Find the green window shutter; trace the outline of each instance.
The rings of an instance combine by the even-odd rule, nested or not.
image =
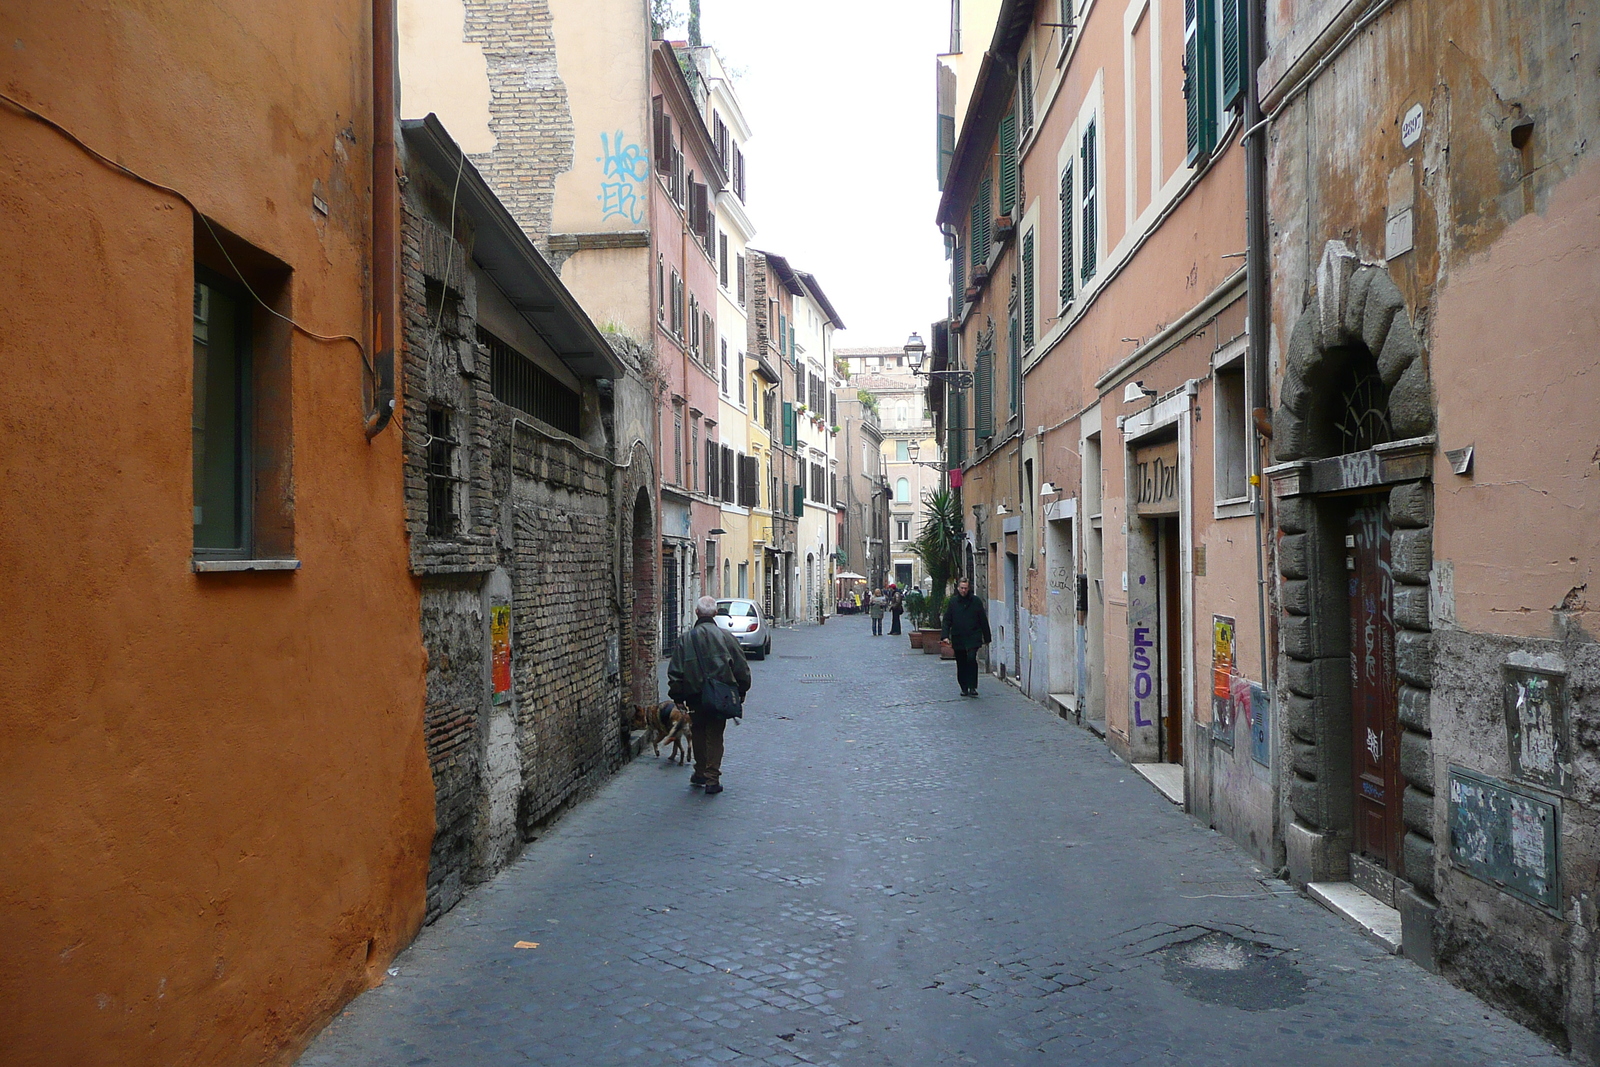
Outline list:
[[[1032,59],[1031,54],[1024,62],[1020,72],[1019,92],[1020,97],[1023,137],[1033,130],[1034,123],[1034,106],[1033,99],[1034,93]]]
[[[1012,215],[1016,204],[1017,184],[1016,151],[1016,117],[1014,111],[1002,118],[999,130],[999,214]]]
[[[976,368],[974,394],[974,425],[977,437],[986,438],[994,436],[994,425],[992,399],[993,389],[993,353],[992,328],[987,338],[980,339],[980,346],[976,356]]]
[[[792,402],[785,401],[782,405],[782,441],[785,447],[791,447],[795,444],[796,428],[794,406]]]
[[[1222,108],[1230,107],[1242,96],[1243,84],[1243,74],[1246,64],[1246,42],[1247,26],[1244,18],[1243,0],[1221,0],[1221,35],[1220,60],[1222,80]]]
[[[793,515],[797,517],[804,515],[805,486],[802,481],[793,487]]]
[[[1023,325],[1022,347],[1024,351],[1031,351],[1035,341],[1035,287],[1034,264],[1034,231],[1030,229],[1024,236],[1021,256]]]
[[[958,244],[953,251],[951,272],[952,278],[952,298],[951,319],[959,320],[965,300],[964,296],[966,284],[966,258]]]
[[[1215,61],[1216,55],[1214,0],[1185,0],[1185,29],[1184,92],[1186,100],[1186,162],[1192,165],[1210,152],[1215,145],[1216,127]]]
[[[1074,269],[1073,223],[1075,204],[1075,196],[1072,165],[1070,161],[1062,172],[1060,187],[1060,236],[1061,246],[1060,301],[1063,307],[1071,303],[1075,294]]]
[[[991,180],[986,178],[981,184],[971,209],[969,231],[970,258],[972,271],[975,277],[981,267],[985,267],[992,248],[992,221],[993,217]]]
[[[1081,183],[1083,188],[1081,204],[1081,220],[1080,279],[1086,283],[1095,276],[1097,264],[1097,171],[1096,124],[1091,121],[1084,132],[1080,152]]]
[[[1008,395],[1009,411],[1011,415],[1017,415],[1020,405],[1021,383],[1021,347],[1019,343],[1019,333],[1017,315],[1013,313],[1008,324]]]

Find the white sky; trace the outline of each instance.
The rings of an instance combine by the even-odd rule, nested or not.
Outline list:
[[[749,211],[757,231],[754,246],[787,256],[795,268],[813,273],[848,327],[834,338],[837,347],[901,346],[913,329],[927,338],[929,324],[945,315],[947,279],[942,242],[934,221],[938,198],[936,176],[935,57],[948,46],[948,0],[701,0],[702,40],[715,46],[735,75],[735,89],[753,133],[747,149]],[[682,20],[667,36],[686,39]],[[688,0],[676,0],[679,13],[686,17]]]

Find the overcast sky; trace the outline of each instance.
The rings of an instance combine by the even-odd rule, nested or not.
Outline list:
[[[736,74],[735,88],[754,135],[747,148],[749,210],[757,231],[754,246],[787,256],[797,269],[813,272],[848,328],[834,338],[837,347],[901,346],[914,329],[927,339],[929,324],[945,314],[947,276],[934,216],[938,198],[935,168],[935,56],[948,45],[948,0],[808,0],[804,4],[771,0],[701,0],[701,33]],[[687,31],[682,19],[668,36],[683,40]],[[675,0],[680,14],[687,15],[687,0]]]

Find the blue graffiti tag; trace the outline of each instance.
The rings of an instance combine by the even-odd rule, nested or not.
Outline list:
[[[649,158],[640,145],[626,141],[623,133],[619,128],[613,136],[601,132],[603,154],[595,159],[602,164],[602,181],[597,199],[601,202],[603,221],[620,216],[636,226],[644,223],[642,191],[640,187],[649,174]]]

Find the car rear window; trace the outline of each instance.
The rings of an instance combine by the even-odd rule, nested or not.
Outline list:
[[[731,601],[720,601],[717,607],[718,614],[734,617],[757,617],[757,610],[751,602]]]

